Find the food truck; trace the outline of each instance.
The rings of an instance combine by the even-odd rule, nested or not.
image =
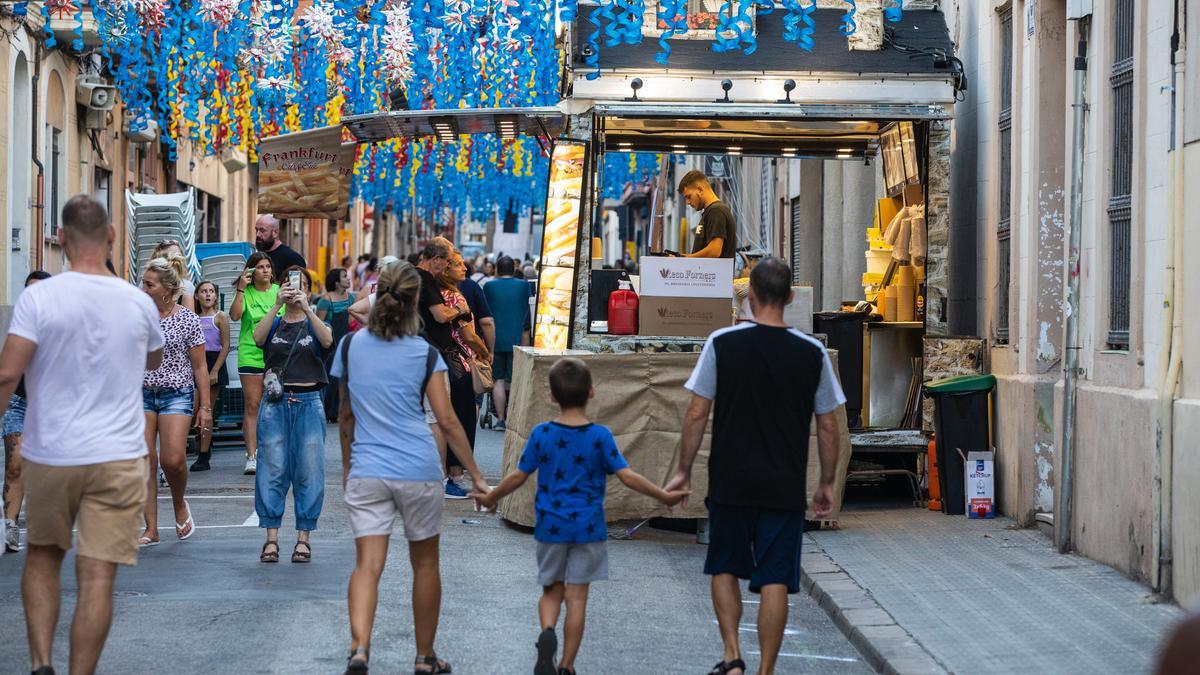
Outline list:
[[[816,9],[813,51],[802,52],[785,39],[780,12],[757,16],[758,51],[713,53],[707,40],[675,41],[668,68],[656,61],[657,39],[594,53],[584,35],[603,29],[584,17],[565,27],[562,44],[568,55],[561,105],[546,108],[403,111],[348,117],[343,123],[363,143],[393,137],[487,132],[534,135],[551,156],[534,321],[534,346],[516,352],[504,457],[505,471],[515,466],[531,428],[557,414],[544,393],[549,365],[566,354],[582,357],[592,370],[597,394],[588,414],[610,427],[632,466],[653,481],[665,482],[676,467],[682,414],[690,394],[682,388],[709,333],[739,319],[738,278],[748,275],[747,260],[660,256],[664,240],[687,238],[686,230],[663,231],[666,219],[650,213],[652,227],[637,261],[642,273],[629,278],[640,298],[637,334],[612,335],[595,311],[615,288],[611,271],[600,269],[603,171],[607,154],[649,152],[676,157],[773,158],[778,166],[805,159],[877,163],[881,178],[871,221],[859,223],[865,264],[862,297],[848,299],[853,321],[817,311],[841,309],[811,306],[813,294],[799,292],[803,306],[791,313],[818,334],[823,321],[839,330],[824,333],[848,398],[838,469],[839,496],[852,454],[901,450],[913,461],[898,468],[864,469],[863,473],[901,473],[911,478],[915,495],[929,414],[919,395],[920,383],[940,377],[977,372],[983,365],[981,340],[947,337],[950,126],[954,103],[965,86],[941,12],[908,9],[896,24],[860,20],[858,37],[839,34],[841,11]],[[606,506],[609,520],[705,517],[707,434],[694,474],[691,506],[670,511],[613,483]],[[532,485],[501,502],[501,515],[525,526],[533,524]],[[773,224],[782,233],[765,252],[786,257],[806,242],[795,222]],[[815,436],[810,443],[809,492],[817,479]],[[672,191],[679,175],[659,176],[660,186]],[[664,172],[682,165],[664,161]]]

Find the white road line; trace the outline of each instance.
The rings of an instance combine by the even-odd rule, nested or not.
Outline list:
[[[186,495],[186,500],[215,499],[254,499],[254,494],[246,494],[244,495]],[[158,496],[158,500],[170,500],[171,496],[167,495],[165,496]]]
[[[257,513],[252,511],[239,527],[254,527],[258,525],[258,517]]]
[[[739,632],[753,633],[757,633],[757,629],[756,625],[746,624],[739,624]],[[794,629],[785,627],[784,631],[784,635],[800,635],[801,631]],[[719,621],[715,618],[711,620],[713,624],[719,625]]]
[[[783,652],[778,653],[778,657],[786,657],[805,658],[818,660],[842,662],[849,663],[858,662],[858,659],[854,658],[828,656],[809,654],[802,654]],[[761,656],[760,652],[747,650],[745,653],[750,655]]]

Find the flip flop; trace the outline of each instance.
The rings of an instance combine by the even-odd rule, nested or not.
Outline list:
[[[138,540],[138,544],[139,548],[143,548],[157,545],[161,542],[158,541],[160,540],[152,539],[148,536],[142,535]]]
[[[194,533],[195,529],[195,525],[190,508],[190,504],[185,499],[185,508],[187,509],[188,517],[183,523],[175,523],[177,538],[182,541],[191,537]],[[186,530],[186,534],[182,533]]]

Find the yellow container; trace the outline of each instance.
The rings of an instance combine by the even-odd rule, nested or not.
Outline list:
[[[912,267],[907,264],[898,268],[897,281],[891,288],[896,288],[895,306],[894,311],[896,316],[895,321],[910,322],[914,320],[915,314],[915,304],[916,286]]]
[[[897,297],[897,286],[891,285],[881,294],[884,299],[884,306],[880,308],[880,313],[884,316],[884,320],[888,322],[895,322],[897,319],[896,311]]]

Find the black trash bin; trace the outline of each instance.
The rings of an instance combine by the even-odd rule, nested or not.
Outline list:
[[[992,374],[959,376],[928,382],[924,388],[935,404],[934,416],[939,477],[943,512],[952,515],[965,515],[964,455],[972,451],[987,451],[991,449],[989,414],[989,398],[997,382]]]
[[[814,314],[813,332],[827,335],[828,348],[838,350],[838,369],[843,391],[847,400],[845,406],[849,428],[859,428],[861,423],[863,368],[863,326],[870,314],[866,312],[823,312]]]

